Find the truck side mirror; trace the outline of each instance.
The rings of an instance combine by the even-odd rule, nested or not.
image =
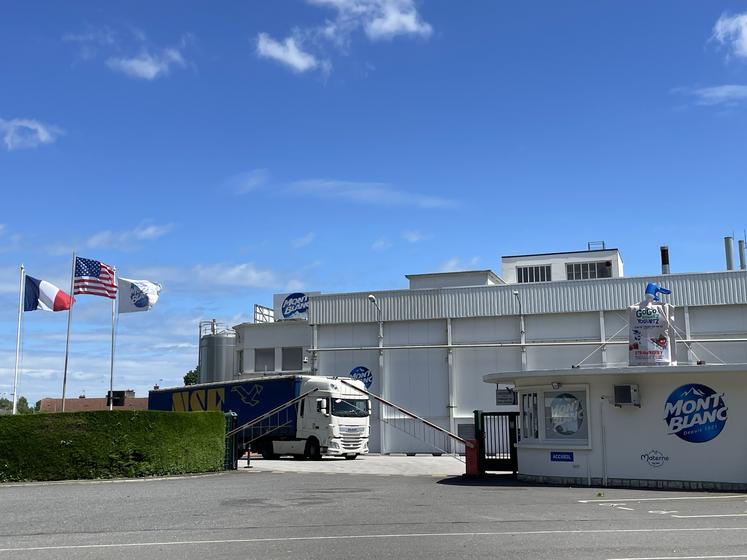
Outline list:
[[[367,414],[370,415],[371,415],[372,406],[370,400],[366,401],[366,406]]]
[[[319,412],[325,415],[327,414],[327,399],[322,398],[318,398],[317,400],[316,398],[316,404],[317,412]]]

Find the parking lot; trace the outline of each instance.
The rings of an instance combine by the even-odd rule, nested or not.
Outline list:
[[[472,481],[443,471],[464,466],[451,457],[367,457],[357,461],[252,461],[252,466],[232,472],[198,476],[138,480],[13,484],[0,485],[0,558],[62,559],[71,558],[158,558],[183,560],[212,557],[347,559],[351,557],[439,559],[470,556],[527,559],[624,559],[747,558],[747,495],[528,486],[501,475]]]
[[[343,458],[325,457],[319,461],[301,461],[283,458],[276,460],[264,460],[258,457],[250,460],[248,468],[253,471],[270,472],[295,472],[300,473],[309,472],[333,474],[341,474],[383,476],[427,476],[438,477],[461,476],[465,471],[464,457],[420,455],[415,456],[397,455],[381,455],[373,454],[359,457],[352,462]],[[242,459],[239,463],[239,470],[247,470],[247,461]]]

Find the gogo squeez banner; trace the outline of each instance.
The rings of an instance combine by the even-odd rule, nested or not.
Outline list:
[[[669,365],[673,363],[673,329],[672,324],[674,307],[669,304],[646,301],[629,307],[629,366]]]

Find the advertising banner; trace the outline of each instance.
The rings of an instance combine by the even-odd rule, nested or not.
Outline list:
[[[672,324],[674,315],[674,307],[670,304],[646,301],[640,304],[629,307],[629,366],[670,365],[677,362],[673,347],[674,341]]]

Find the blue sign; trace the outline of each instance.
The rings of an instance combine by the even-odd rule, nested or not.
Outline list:
[[[281,307],[282,315],[284,319],[289,319],[299,317],[304,317],[308,314],[309,299],[307,294],[303,293],[291,293],[284,300]]]
[[[354,379],[363,381],[366,389],[368,389],[371,387],[373,380],[373,376],[371,372],[367,367],[363,366],[357,366],[352,369],[350,373],[350,377]]]
[[[553,462],[574,462],[574,453],[570,451],[563,452],[551,451],[550,454],[550,460]]]
[[[687,384],[679,387],[672,392],[665,403],[665,420],[667,424],[669,434],[674,434],[685,441],[695,443],[707,442],[718,436],[725,426],[728,408],[725,402],[723,393],[719,394],[710,387],[700,384]]]

